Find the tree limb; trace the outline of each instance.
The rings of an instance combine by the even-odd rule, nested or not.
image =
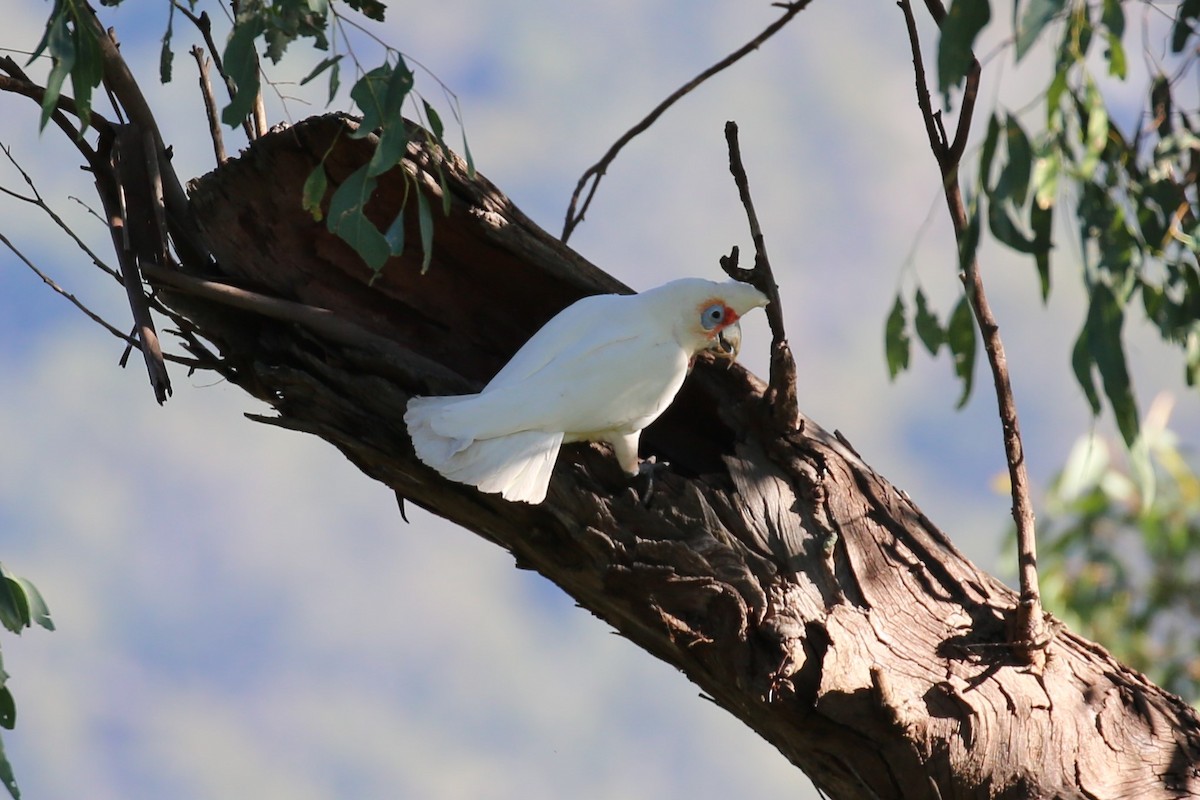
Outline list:
[[[1028,475],[1016,406],[999,327],[987,297],[977,258],[972,254],[961,277],[982,338],[993,377],[1011,486],[1012,512],[1017,528],[1019,573],[1021,593],[1011,637],[1014,650],[1024,662],[1044,665],[1048,642],[1037,573],[1035,524]],[[913,59],[917,96],[930,145],[940,169],[944,194],[957,242],[962,248],[969,224],[958,177],[958,170],[968,133],[981,73],[980,63],[974,59],[968,72],[955,138],[948,142],[945,131],[939,129],[940,118],[932,109],[915,20],[909,0],[899,0],[898,4],[904,15]],[[946,14],[939,0],[925,0],[939,27]]]

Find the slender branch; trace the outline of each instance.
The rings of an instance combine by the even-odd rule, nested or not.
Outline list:
[[[206,11],[197,15],[177,0],[172,0],[172,5],[189,19],[200,32],[205,41],[212,59],[213,64],[225,84],[228,95],[231,99],[236,92],[236,87],[231,77],[226,73],[220,53],[221,52],[213,38],[211,20]],[[242,120],[242,126],[247,139],[251,141],[255,138],[250,118]]]
[[[748,179],[741,157],[737,123],[728,121],[725,128],[731,171],[746,213],[755,249],[755,259],[753,268],[745,269],[738,266],[738,248],[734,245],[729,256],[724,256],[719,260],[723,270],[732,278],[752,285],[764,293],[769,301],[765,310],[773,337],[769,384],[765,398],[771,406],[775,419],[786,432],[794,431],[798,426],[799,414],[796,390],[796,366],[787,341],[778,289],[766,250],[765,241],[751,197]]]
[[[983,340],[993,377],[1011,485],[1013,515],[1017,529],[1020,590],[1020,600],[1010,643],[1018,656],[1026,663],[1041,665],[1045,659],[1045,649],[1048,642],[1041,603],[1037,570],[1035,524],[1027,470],[1016,405],[998,324],[990,307],[977,258],[972,254],[961,278]],[[958,176],[959,163],[965,146],[979,85],[981,70],[978,60],[974,59],[968,74],[954,140],[947,143],[945,131],[940,128],[940,117],[932,110],[918,34],[910,0],[897,0],[905,19],[913,58],[918,101],[931,147],[940,168],[945,198],[957,241],[961,247],[969,225]],[[924,0],[933,18],[940,25],[946,14],[939,0]]]
[[[580,178],[572,195],[567,211],[561,241],[566,243],[576,226],[582,222],[604,174],[619,153],[631,140],[651,126],[669,107],[710,78],[724,70],[755,50],[783,27],[809,4],[812,0],[798,0],[788,3],[773,3],[773,5],[784,9],[784,14],[754,38],[722,60],[702,72],[669,96],[615,142],[598,162],[587,169]],[[587,192],[580,207],[578,202],[586,186]]]
[[[228,159],[224,144],[213,88],[209,75],[209,59],[205,57],[205,50],[198,46],[193,46],[190,51],[197,63],[199,74],[199,84],[203,99],[216,161],[218,165],[224,164]]]
[[[133,346],[138,346],[137,341],[114,326],[84,305],[75,295],[67,291],[52,278],[40,269],[14,245],[8,237],[0,232],[0,241],[39,278],[49,287],[74,305],[89,318],[118,338]]]
[[[18,171],[34,196],[27,197],[1,186],[0,191],[22,201],[35,205],[48,215],[55,224],[69,236],[75,243],[92,261],[95,266],[118,281],[122,280],[118,272],[103,261],[45,201],[30,176],[12,154],[10,148],[0,142],[0,147],[9,161]]]

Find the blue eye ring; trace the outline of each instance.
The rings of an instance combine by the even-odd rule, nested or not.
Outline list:
[[[701,326],[706,331],[710,331],[723,323],[726,316],[725,308],[723,304],[718,303],[706,307],[701,313]]]

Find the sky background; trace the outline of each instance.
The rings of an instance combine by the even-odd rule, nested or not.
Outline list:
[[[19,724],[3,738],[27,798],[504,798],[813,798],[809,780],[676,672],[625,641],[536,574],[515,570],[509,555],[415,508],[404,525],[391,492],[361,475],[328,444],[243,419],[265,408],[212,376],[174,369],[175,397],[158,408],[136,355],[127,371],[117,367],[123,346],[48,289],[6,249],[0,265],[0,560],[43,590],[59,630],[0,636]],[[718,257],[750,239],[727,166],[723,124],[734,118],[781,292],[805,414],[845,434],[869,464],[909,494],[980,566],[1013,582],[1005,547],[1009,500],[994,487],[1005,466],[987,368],[978,364],[976,395],[960,413],[950,363],[915,349],[911,373],[889,383],[882,350],[883,323],[898,287],[921,286],[944,316],[957,300],[954,248],[914,96],[903,18],[892,2],[816,2],[760,50],[682,101],[620,155],[570,244],[599,266],[639,290],[688,274],[719,278]],[[764,2],[445,2],[394,4],[378,34],[421,65],[417,87],[451,119],[434,74],[459,98],[476,166],[540,225],[557,233],[574,183],[614,140],[671,91],[754,36],[781,13]],[[1034,486],[1044,487],[1091,421],[1068,364],[1083,312],[1075,244],[1060,231],[1051,301],[1041,306],[1032,263],[983,249],[985,277],[1007,347]],[[118,33],[186,180],[214,167],[189,48],[194,32],[177,16],[175,80],[162,87],[155,78],[166,5],[131,1],[101,15]],[[107,234],[83,205],[98,203],[74,149],[52,128],[39,138],[33,103],[0,94],[0,138],[31,173],[44,197],[111,262]],[[129,324],[124,295],[32,206],[0,197],[0,231],[43,269],[120,328]],[[1180,360],[1134,320],[1128,350],[1143,410],[1160,389],[1179,395],[1174,425],[1193,442],[1200,422],[1195,396],[1182,388]],[[1004,54],[988,62],[982,105],[1024,106],[1047,74],[1036,56],[1016,70]],[[24,0],[8,10],[0,47],[27,51],[40,36],[48,4]],[[323,111],[324,88],[282,84],[288,103],[268,98],[272,123]],[[743,362],[765,376],[769,336],[761,314],[745,324]],[[296,81],[320,58],[298,43],[273,80]],[[0,184],[22,189],[16,170],[0,163]],[[381,55],[360,39],[357,52],[369,68]]]

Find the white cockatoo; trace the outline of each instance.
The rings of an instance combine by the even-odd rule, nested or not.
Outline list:
[[[638,444],[641,431],[661,414],[676,396],[697,354],[708,349],[732,360],[740,348],[740,316],[767,303],[767,296],[745,283],[686,278],[635,295],[600,295],[583,298],[558,313],[530,339],[478,394],[411,398],[404,419],[419,459],[448,478],[512,500],[539,504],[544,498],[561,443],[594,440],[611,444],[622,469],[631,476],[639,475]]]

